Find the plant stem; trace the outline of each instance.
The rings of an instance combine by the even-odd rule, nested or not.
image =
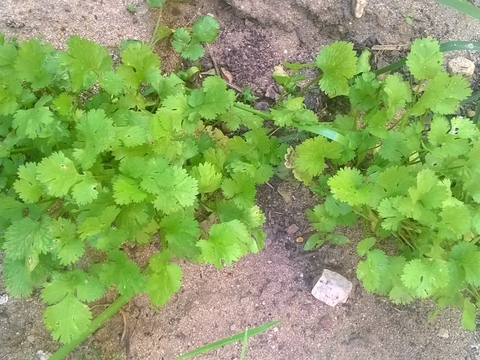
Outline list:
[[[307,83],[299,93],[298,96],[301,97],[302,97],[309,88],[320,81],[323,75],[324,74],[321,74],[319,75]]]
[[[80,335],[75,339],[69,343],[65,344],[58,350],[48,359],[53,360],[62,360],[74,349],[92,334],[99,328],[109,319],[114,315],[130,300],[133,295],[123,295],[116,299],[111,305],[92,321],[87,331],[86,331]]]
[[[161,20],[162,16],[162,8],[160,5],[159,9],[159,13],[155,27],[150,41],[150,47],[151,45],[152,49],[156,42],[157,31],[160,25]]]

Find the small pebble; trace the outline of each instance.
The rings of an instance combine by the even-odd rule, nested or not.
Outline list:
[[[452,75],[457,74],[463,75],[467,77],[472,77],[474,73],[475,69],[475,63],[470,60],[463,57],[458,57],[451,59],[448,63],[448,70]]]
[[[292,235],[296,233],[299,229],[299,227],[295,224],[291,224],[286,230],[287,234]]]
[[[69,5],[64,5],[63,8],[64,11],[67,12],[71,12],[72,10],[71,6]]]
[[[448,330],[444,329],[440,329],[437,335],[442,338],[447,339],[449,338],[449,334]]]

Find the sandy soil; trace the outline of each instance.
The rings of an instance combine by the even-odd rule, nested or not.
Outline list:
[[[434,306],[426,302],[399,307],[382,298],[365,293],[355,276],[355,242],[362,238],[358,229],[345,229],[353,243],[343,247],[328,246],[306,253],[294,239],[311,231],[303,212],[317,201],[307,189],[296,184],[272,179],[270,185],[258,189],[258,199],[268,219],[265,228],[268,235],[266,248],[262,253],[245,257],[233,267],[218,271],[212,267],[181,263],[184,273],[183,287],[170,303],[157,313],[151,310],[146,297],[137,295],[122,311],[125,318],[118,314],[71,355],[71,359],[170,359],[203,344],[276,319],[284,320],[277,327],[252,339],[248,344],[247,359],[480,359],[477,334],[461,330],[459,312],[453,309],[446,310],[433,322],[426,321]],[[266,96],[266,101],[275,96],[276,89],[270,75],[274,66],[285,61],[311,61],[322,46],[336,40],[352,40],[357,48],[379,44],[409,44],[414,38],[430,35],[440,40],[480,40],[480,23],[428,1],[397,1],[369,2],[363,17],[359,19],[352,17],[349,1],[317,0],[193,0],[188,3],[172,2],[165,8],[163,22],[172,27],[191,24],[197,16],[209,13],[219,18],[222,29],[218,39],[210,48],[211,57],[205,59],[204,66],[212,66],[212,59],[232,74],[234,83],[239,86],[253,85],[258,95]],[[99,0],[84,1],[0,0],[0,32],[22,39],[41,36],[61,48],[70,34],[78,34],[113,48],[123,39],[149,40],[158,13],[148,10],[143,0],[128,1],[139,10],[133,15],[126,10],[127,1]],[[41,322],[42,306],[37,293],[30,300],[11,299],[0,307],[0,359],[14,360],[39,358],[37,351],[54,352],[57,347]],[[310,296],[312,282],[325,268],[339,272],[354,283],[354,289],[346,305],[330,308]],[[237,343],[197,359],[238,359],[241,347]],[[167,69],[181,66],[177,58],[166,53],[164,43],[157,47]],[[378,64],[403,56],[401,52],[375,53]],[[139,261],[145,261],[149,248],[132,253]],[[476,53],[466,53],[478,66],[479,62]],[[288,233],[287,228],[293,224],[299,228],[296,233]],[[5,292],[0,283],[0,297]],[[113,299],[105,298],[101,303],[107,303]]]

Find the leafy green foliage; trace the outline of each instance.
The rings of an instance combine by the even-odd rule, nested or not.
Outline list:
[[[212,43],[217,37],[219,30],[219,24],[217,20],[211,16],[207,15],[199,18],[193,25],[191,31],[184,28],[179,28],[174,31],[173,35],[172,46],[174,50],[181,54],[182,57],[193,61],[197,60],[205,54],[205,51],[201,43]]]
[[[107,288],[113,288],[123,297],[129,298],[137,293],[146,292],[154,305],[163,306],[181,286],[182,271],[175,261],[180,258],[228,266],[249,252],[258,252],[264,245],[265,234],[261,228],[266,217],[255,204],[256,185],[268,181],[284,154],[284,149],[261,128],[263,121],[249,106],[237,106],[235,93],[217,76],[207,77],[199,87],[183,82],[175,73],[168,76],[161,73],[159,59],[147,45],[136,42],[127,43],[120,52],[121,63],[114,65],[106,49],[95,43],[73,35],[67,42],[68,50],[58,51],[38,40],[0,44],[0,71],[2,82],[0,89],[0,171],[0,244],[4,257],[4,276],[6,288],[12,295],[28,297],[36,287],[42,287],[42,299],[47,305],[43,319],[55,339],[68,343],[90,329],[92,314],[88,303],[102,296]],[[213,42],[218,32],[218,22],[210,16],[195,21],[191,32],[179,29],[174,40],[190,58],[198,58],[204,52],[200,43]],[[162,249],[152,256],[146,269],[140,268],[124,250],[153,242],[160,241]],[[238,129],[235,137],[227,137],[220,128]],[[164,2],[150,1],[149,6],[159,6]]]
[[[338,243],[335,232],[338,227],[362,218],[368,236],[357,245],[357,252],[362,258],[357,267],[357,276],[368,291],[386,295],[395,303],[408,303],[417,298],[434,298],[440,307],[452,304],[463,309],[462,326],[474,330],[476,308],[480,302],[478,291],[480,282],[478,241],[480,237],[478,222],[480,191],[478,180],[480,173],[479,161],[480,131],[478,126],[468,119],[453,116],[460,105],[471,93],[468,81],[457,75],[452,76],[442,70],[443,57],[438,42],[430,39],[419,39],[413,43],[405,64],[411,75],[410,82],[406,81],[397,73],[380,79],[365,66],[360,74],[355,70],[356,58],[350,44],[337,42],[321,50],[314,64],[322,70],[319,82],[320,87],[328,96],[347,95],[350,105],[348,114],[336,114],[334,121],[324,126],[330,131],[304,141],[288,151],[285,165],[292,168],[297,179],[320,190],[325,196],[324,202],[306,213],[317,232],[307,241],[306,250],[320,246],[326,242]],[[297,127],[303,130],[302,125],[285,116],[285,110],[281,108],[271,112],[276,125]],[[387,255],[383,248],[392,249],[391,241],[395,241],[397,254]],[[277,81],[281,82],[294,75],[276,72]],[[286,108],[296,98],[290,94],[282,103]],[[340,133],[348,142],[326,140],[339,138]],[[309,64],[290,67],[295,71]]]

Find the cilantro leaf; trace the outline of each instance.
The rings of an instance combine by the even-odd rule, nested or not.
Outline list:
[[[381,84],[376,78],[375,74],[371,72],[366,72],[357,77],[356,77],[354,85],[350,88],[349,95],[349,99],[353,106],[360,110],[368,110],[373,108],[378,105],[378,97],[379,91]]]
[[[66,343],[77,337],[88,329],[92,316],[90,309],[80,301],[92,301],[103,295],[104,289],[102,285],[96,278],[89,275],[80,270],[74,270],[68,273],[55,273],[51,282],[45,283],[42,292],[42,299],[46,302],[53,305],[47,307],[44,313],[44,320],[45,324],[51,331],[54,338]]]
[[[103,109],[91,110],[82,116],[79,120],[76,128],[78,141],[77,146],[74,150],[73,155],[80,163],[81,166],[85,171],[91,168],[95,162],[98,155],[112,146],[115,141],[115,130],[113,126],[113,121],[107,117]]]
[[[59,218],[51,222],[51,234],[58,242],[55,248],[56,256],[58,257],[60,264],[66,266],[76,262],[84,253],[85,249],[84,242],[76,236],[76,226],[69,220],[63,218]]]
[[[38,262],[38,254],[46,254],[51,248],[53,246],[54,240],[50,230],[50,225],[51,219],[47,216],[39,221],[26,217],[11,224],[6,230],[4,236],[5,241],[2,246],[2,248],[5,252],[6,256],[14,260],[26,259],[29,263],[30,270],[34,269]]]
[[[414,77],[419,80],[432,79],[442,71],[443,54],[441,53],[438,41],[425,38],[423,39],[416,39],[413,43],[409,54],[407,58],[406,64]]]
[[[297,179],[302,181],[307,185],[309,185],[314,177],[322,173],[325,165],[325,158],[329,158],[334,159],[339,158],[343,149],[342,145],[336,142],[329,142],[326,138],[319,136],[305,140],[303,143],[296,147],[295,152],[294,167],[294,174]]]
[[[401,109],[408,103],[412,100],[412,95],[411,90],[409,84],[402,80],[401,76],[398,74],[394,74],[388,76],[383,83],[384,101],[389,113],[389,117],[393,117],[396,109]]]
[[[99,185],[97,181],[90,172],[87,172],[79,177],[80,181],[72,187],[71,193],[73,198],[77,204],[81,205],[85,205],[90,203],[94,201],[98,196],[98,192],[97,188]]]
[[[357,245],[357,252],[359,256],[363,256],[366,255],[375,244],[376,243],[376,239],[373,237],[369,237],[361,240]]]
[[[204,42],[209,43],[213,42],[216,38],[218,34],[219,30],[219,22],[213,17],[208,15],[200,17],[193,25],[192,28],[193,32],[192,41],[195,42]]]
[[[44,189],[41,183],[37,179],[37,165],[34,163],[28,163],[24,165],[21,165],[18,169],[18,178],[13,185],[15,190],[21,199],[25,202],[34,203],[38,201],[41,197],[43,195]]]
[[[398,209],[401,198],[400,196],[397,197],[385,198],[378,204],[377,210],[382,219],[381,225],[383,229],[388,230],[395,231],[399,230],[403,220],[405,220],[405,215],[401,213]]]
[[[139,188],[139,182],[133,179],[120,175],[114,180],[113,185],[114,194],[113,195],[116,203],[120,205],[124,205],[132,203],[137,203],[141,202],[147,198],[148,194]]]
[[[16,129],[16,132],[19,137],[28,139],[43,138],[48,136],[47,131],[54,120],[53,114],[48,107],[44,106],[45,103],[51,100],[50,96],[45,95],[40,99],[38,100],[33,108],[25,110],[16,110],[12,123],[12,127]]]
[[[249,233],[245,225],[237,220],[233,220],[225,223],[211,225],[208,240],[201,240],[196,244],[201,250],[201,254],[198,259],[199,262],[204,262],[212,264],[221,269],[223,262],[228,266],[232,266],[232,262],[237,260],[246,254],[251,246],[256,243]]]
[[[195,61],[204,55],[205,52],[203,46],[197,43],[193,43],[191,36],[187,30],[183,28],[179,28],[175,30],[173,35],[172,46],[174,50],[181,54],[183,58]]]
[[[413,259],[405,265],[403,273],[401,277],[402,281],[406,287],[415,290],[416,295],[421,298],[425,298],[431,296],[436,289],[446,287],[450,280],[448,269],[444,261],[436,259]]]
[[[449,76],[449,73],[441,72],[428,82],[424,92],[420,98],[411,109],[410,113],[413,115],[422,115],[429,110],[435,113],[442,114],[452,114],[459,108],[460,101],[464,100],[470,95],[472,91],[467,80],[459,75]]]
[[[144,82],[155,86],[159,83],[161,78],[160,65],[160,60],[148,45],[143,44],[139,42],[136,42],[131,44],[121,53],[122,63],[117,69],[117,74],[119,74],[127,86],[138,90],[140,86]]]
[[[74,35],[67,40],[68,50],[60,54],[60,59],[68,66],[72,90],[75,92],[90,88],[97,80],[102,73],[111,70],[113,62],[106,49],[96,43],[82,38],[78,36]]]
[[[256,195],[255,182],[249,174],[239,172],[235,173],[229,178],[224,179],[221,186],[223,192],[226,198],[233,198],[233,201],[241,208],[247,208],[253,206],[255,202],[255,193]]]
[[[389,161],[390,163],[397,164],[401,163],[404,158],[408,157],[409,153],[408,145],[406,136],[403,133],[395,131],[389,131],[386,138],[382,139],[382,143],[378,151],[378,155],[384,159]]]
[[[106,286],[115,285],[121,295],[130,296],[136,293],[139,293],[144,290],[145,278],[140,272],[138,265],[127,259],[125,254],[121,251],[117,250],[113,250],[109,252],[109,257],[110,261],[103,262],[100,266],[100,271],[99,278]]]
[[[37,179],[46,186],[46,193],[51,196],[61,197],[66,195],[72,186],[77,183],[80,177],[75,168],[73,161],[68,158],[61,152],[56,152],[42,160],[37,166]]]
[[[480,267],[477,265],[480,264],[480,252],[477,246],[476,247],[473,243],[462,241],[453,246],[449,254],[449,261],[453,262],[456,267],[458,267],[463,274],[466,281],[469,284],[477,287],[480,286]]]
[[[382,250],[376,249],[367,252],[367,257],[365,261],[360,261],[357,266],[357,277],[362,283],[366,290],[372,292],[376,291],[381,285],[382,278],[387,270],[389,260],[386,254]]]
[[[150,269],[154,272],[148,278],[145,287],[145,291],[154,305],[161,306],[165,305],[169,301],[170,297],[180,289],[182,277],[182,271],[179,265],[170,262],[172,255],[172,253],[168,251],[163,251],[154,255],[150,258],[149,265]]]
[[[372,190],[372,186],[369,184],[365,184],[363,177],[359,170],[346,167],[341,169],[332,177],[328,181],[328,185],[330,186],[332,194],[339,200],[347,203],[352,206],[369,203]]]
[[[235,93],[231,90],[227,90],[225,81],[220,76],[210,76],[202,83],[202,89],[204,96],[200,104],[194,107],[203,118],[211,120],[216,118],[216,116],[224,112],[228,109],[232,107],[235,100]]]
[[[476,328],[476,322],[477,306],[473,304],[467,299],[465,299],[464,302],[463,307],[462,318],[461,322],[463,327],[468,330],[474,331]]]
[[[196,258],[199,254],[199,250],[196,244],[200,231],[198,223],[193,216],[182,211],[170,214],[163,217],[160,223],[160,229],[162,232],[162,237],[166,240],[169,249],[170,249],[179,257],[186,257],[190,259]]]
[[[9,293],[13,296],[29,297],[33,290],[32,277],[32,273],[27,263],[24,259],[17,259],[15,260],[6,255],[3,260],[3,267],[2,271],[4,280],[5,287]]]
[[[31,39],[21,43],[15,61],[15,69],[20,77],[20,78],[30,82],[33,89],[36,90],[48,86],[51,82],[56,69],[56,62],[53,56],[55,50],[50,44],[41,44],[39,40],[35,39]]]
[[[323,76],[319,83],[321,89],[327,93],[331,98],[339,95],[347,95],[349,91],[349,87],[347,81],[355,75],[356,71],[356,64],[357,60],[355,52],[351,43],[341,42],[336,41],[333,44],[325,46],[319,53],[316,58],[316,65],[323,71]]]
[[[206,162],[204,163],[192,168],[191,173],[194,178],[198,181],[198,190],[200,194],[212,192],[220,188],[222,181],[222,175],[213,164]]]
[[[136,241],[137,243],[144,244],[148,243],[152,237],[158,230],[158,225],[154,218],[154,212],[153,205],[145,202],[141,203],[123,206],[116,220],[116,222],[118,229],[126,233],[125,238]]]
[[[54,305],[48,306],[44,313],[44,322],[46,326],[51,332],[53,338],[63,343],[69,343],[87,330],[90,324],[92,316],[90,309],[76,298],[73,294],[70,294],[61,301]]]

